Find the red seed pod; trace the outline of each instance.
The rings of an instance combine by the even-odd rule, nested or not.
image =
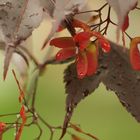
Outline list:
[[[68,48],[66,49],[62,49],[59,51],[58,52],[56,55],[56,60],[61,61],[65,60],[74,56],[75,56],[76,52],[76,49],[74,48]]]
[[[50,41],[50,45],[53,46],[60,48],[66,48],[75,47],[75,43],[72,37],[58,37],[60,38],[55,38]]]
[[[89,32],[81,32],[79,33],[74,36],[74,40],[76,44],[77,42],[79,46],[79,48],[81,51],[85,49],[85,47],[86,49],[89,43],[90,43],[91,33]]]
[[[99,39],[99,42],[102,48],[103,52],[107,53],[110,52],[111,48],[110,44],[107,40],[103,39]]]
[[[133,69],[138,70],[140,70],[140,37],[136,37],[134,38],[133,38],[130,44],[130,62],[133,68]]]
[[[20,140],[21,135],[25,124],[26,122],[27,117],[26,119],[26,113],[24,105],[23,104],[20,110],[20,115],[22,119],[22,123],[21,124],[16,135],[15,140]]]
[[[80,79],[84,78],[87,73],[88,65],[86,54],[84,51],[83,53],[79,53],[77,56],[76,62],[77,68],[77,72],[79,80]]]
[[[3,132],[6,127],[6,124],[2,122],[0,122],[0,134]]]
[[[88,46],[86,54],[87,56],[88,65],[87,76],[91,76],[92,75],[96,72],[98,65],[98,48],[93,44],[92,44]]]

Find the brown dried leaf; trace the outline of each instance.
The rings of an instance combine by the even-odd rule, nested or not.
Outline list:
[[[78,103],[88,95],[92,93],[98,86],[100,82],[103,82],[107,88],[115,92],[115,93],[118,97],[121,103],[126,107],[127,111],[131,113],[139,123],[140,121],[140,72],[133,70],[129,61],[129,56],[128,49],[122,47],[111,42],[111,52],[107,54],[104,54],[100,53],[99,60],[99,67],[96,74],[92,76],[84,78],[82,80],[77,78],[76,69],[75,64],[72,64],[66,69],[65,74],[64,80],[66,84],[66,91],[67,95],[66,104],[66,114],[64,123],[63,128],[62,137],[63,137],[66,131],[67,127],[72,115],[74,109]]]
[[[103,77],[106,70],[107,69],[102,69],[102,68],[99,70],[97,70],[96,74],[92,76],[88,77],[86,77],[82,79],[77,78],[77,75],[76,68],[75,64],[71,64],[65,71],[65,73],[64,82],[66,83],[65,87],[66,86],[67,99],[66,102],[67,108],[71,107],[75,107],[79,102],[90,94],[98,87],[100,82],[101,82],[102,77]]]
[[[108,72],[103,80],[103,82],[106,86],[108,90],[109,89],[115,92],[115,93],[118,97],[121,103],[126,107],[127,111],[131,113],[132,117],[133,115],[137,121],[140,122],[140,72],[133,70],[129,61],[129,59],[128,50],[125,50],[119,46],[116,45],[112,43],[112,50],[108,57],[107,56],[105,61],[109,61],[108,66]]]
[[[106,67],[105,65],[101,65],[101,68],[97,70],[96,74],[93,75],[93,76],[82,78],[84,79],[78,79],[77,76],[76,68],[75,64],[71,64],[65,71],[64,82],[67,84],[65,85],[66,89],[67,96],[66,103],[66,113],[64,122],[63,126],[63,130],[61,138],[65,135],[67,127],[73,113],[74,108],[76,107],[79,102],[90,94],[97,88],[98,88],[99,84],[104,76],[106,72]],[[99,60],[102,61],[102,59]]]

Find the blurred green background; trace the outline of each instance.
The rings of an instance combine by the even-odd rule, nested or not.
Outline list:
[[[101,140],[140,140],[140,126],[132,116],[124,109],[114,93],[106,90],[106,88],[101,84],[99,88],[91,95],[81,102],[75,110],[72,120],[73,123],[80,124],[82,129],[95,135]],[[64,119],[65,111],[65,96],[66,98],[63,80],[63,72],[67,65],[59,66],[48,66],[45,74],[40,77],[37,92],[37,98],[36,107],[38,112],[40,112],[45,120],[51,124],[55,126],[62,125]],[[12,74],[10,70],[9,72],[6,81],[3,82],[2,78],[3,62],[3,54],[1,54],[0,67],[1,67],[0,78],[0,114],[18,112],[20,108],[20,105],[18,101],[18,95],[19,95],[17,86]],[[46,36],[51,25],[46,21],[42,23],[40,28],[34,32],[33,36],[28,40],[27,45],[28,47],[34,46],[33,51],[38,53],[43,41]],[[133,36],[140,34],[140,30],[137,28],[140,23],[140,20],[138,12],[133,12],[132,19],[130,19],[130,29],[127,31]],[[37,136],[39,132],[36,127],[33,126],[29,128],[25,128],[21,140],[33,140]],[[42,126],[44,130],[41,140],[49,140],[50,133],[48,129],[43,125]],[[14,140],[14,129],[5,134],[3,140]],[[115,28],[110,26],[108,37],[111,37],[112,40],[115,40]],[[16,118],[16,116],[8,117],[0,118],[0,122],[3,121],[10,122]],[[58,140],[61,133],[58,129],[55,134],[54,140]],[[94,5],[96,8],[102,5],[101,0],[97,0]],[[66,135],[63,140],[70,140],[70,135]],[[89,140],[91,139],[80,134],[79,136],[85,138],[85,140]],[[41,57],[42,52],[36,55],[39,57]],[[135,28],[132,26],[135,25]]]

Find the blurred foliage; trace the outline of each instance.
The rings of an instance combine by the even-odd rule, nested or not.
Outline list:
[[[74,116],[73,114],[72,122],[78,124],[85,130],[93,134],[98,137],[102,140],[112,140],[110,139],[116,140],[121,139],[119,140],[125,139],[129,140],[136,139],[140,139],[140,126],[122,106],[119,102],[116,96],[111,92],[107,91],[103,85],[99,85],[101,86],[95,92],[95,93],[90,96],[85,100],[81,102],[75,111]],[[47,121],[53,125],[57,126],[62,124],[64,116],[65,104],[64,86],[62,78],[63,76],[63,71],[65,67],[55,66],[49,66],[45,75],[40,78],[39,83],[37,95],[37,102],[36,106],[39,113],[40,112]],[[9,77],[5,82],[1,81],[0,104],[0,110],[1,114],[9,112],[10,113],[15,112],[19,110],[18,96],[18,92],[17,87],[15,82],[13,82],[13,77],[11,73],[9,73]],[[32,126],[31,128],[25,128],[22,138],[24,140],[26,139],[31,140],[36,137],[38,133],[38,129]],[[14,131],[10,131],[4,135],[4,140],[13,140]],[[49,132],[44,126],[44,132],[43,136],[41,140],[45,140],[48,135],[49,138]],[[0,120],[10,121],[16,117],[15,115],[14,117],[0,118]],[[58,139],[60,135],[59,129],[54,140]],[[69,140],[71,136],[67,135],[63,140]]]

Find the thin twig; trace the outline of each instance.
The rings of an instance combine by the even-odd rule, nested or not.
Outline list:
[[[111,7],[109,5],[107,18],[107,23],[105,27],[105,29],[103,33],[104,34],[102,35],[107,34],[107,30],[109,26],[110,22],[110,17]]]
[[[102,7],[96,10],[91,10],[80,12],[76,13],[76,15],[81,14],[89,13],[93,12],[97,12],[96,13],[100,11],[105,8],[108,4],[109,3],[105,3]]]
[[[52,140],[53,139],[54,131],[53,127],[49,124],[38,114],[37,113],[38,117],[43,124],[47,126],[50,131],[51,135],[50,134],[50,139],[48,140]]]
[[[39,132],[39,136],[38,134],[37,138],[34,139],[36,140],[40,140],[40,139],[42,135],[43,131],[40,125],[38,124],[40,123],[36,123],[37,128],[38,126]]]
[[[20,113],[18,112],[19,113],[14,113],[4,114],[0,115],[0,117],[5,117],[17,115]]]

